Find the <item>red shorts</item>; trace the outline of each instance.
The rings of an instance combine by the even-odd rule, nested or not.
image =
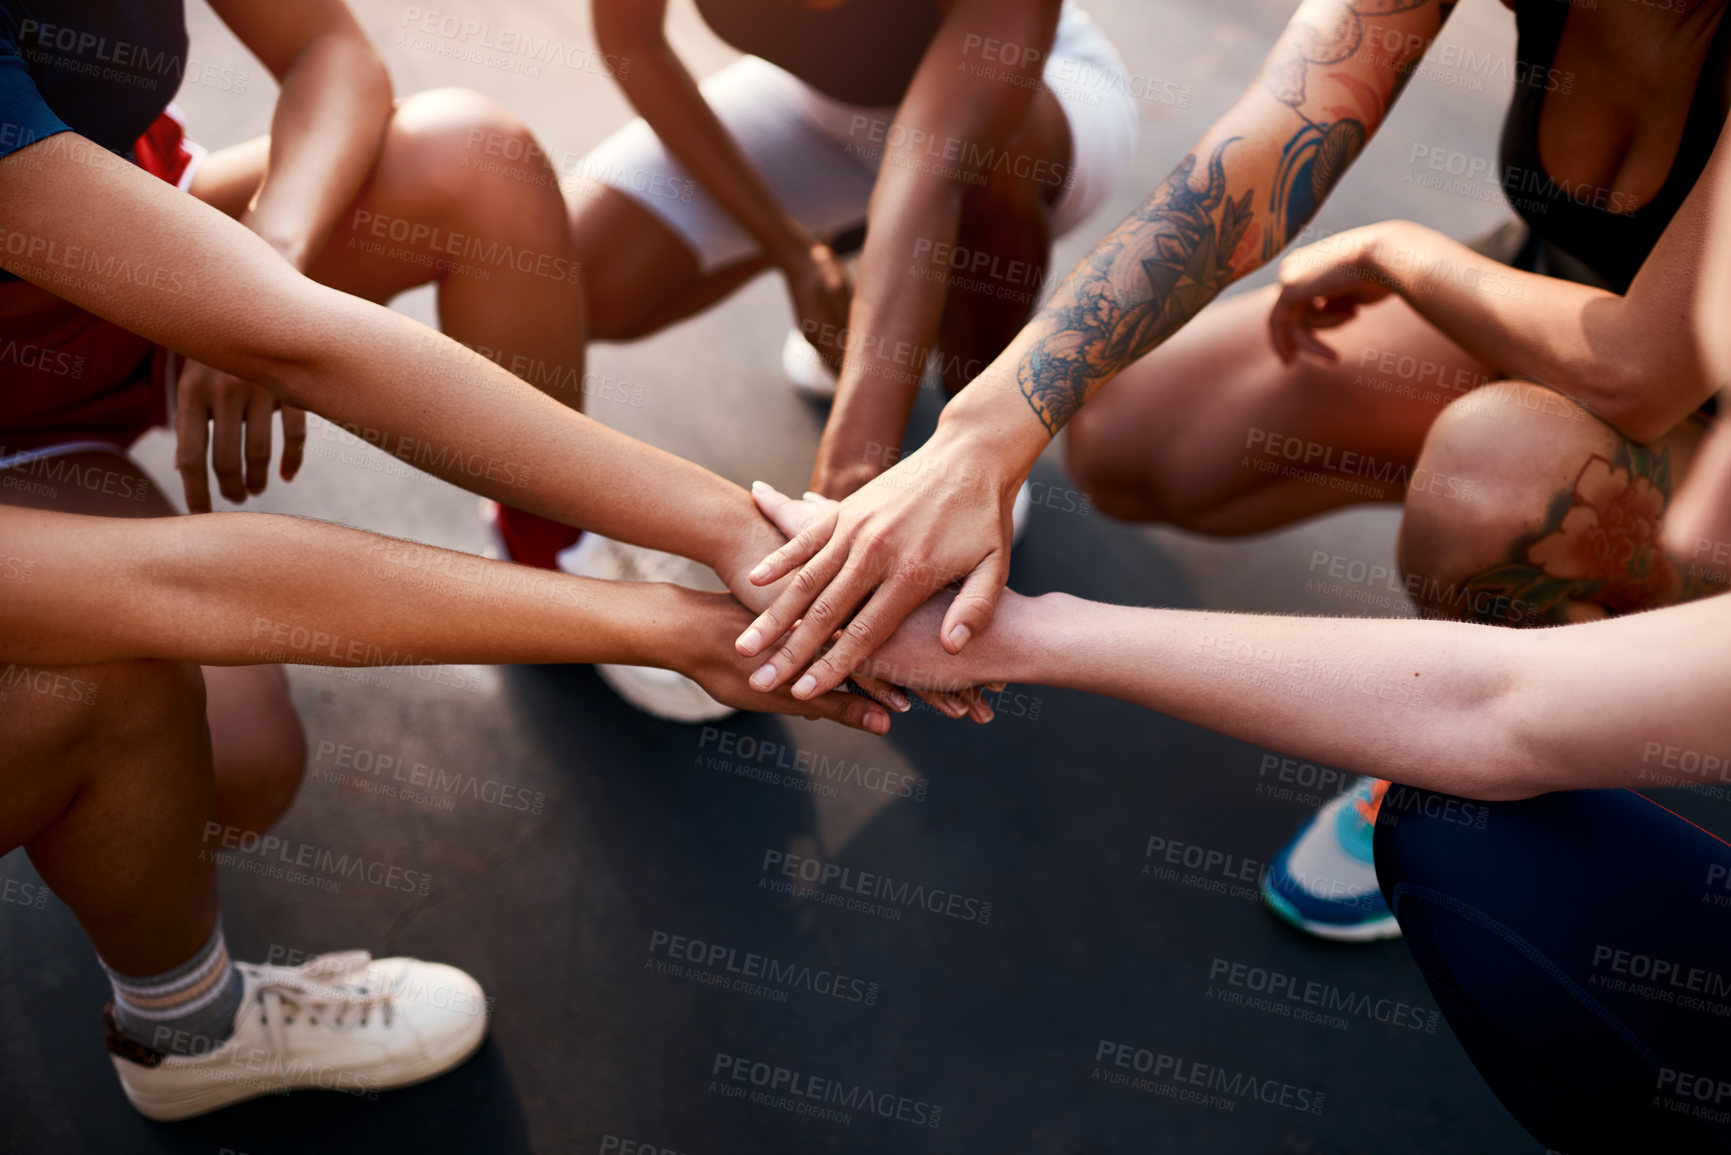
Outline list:
[[[0,460],[17,453],[75,441],[103,442],[124,449],[167,418],[168,377],[174,360],[167,350],[71,304],[60,302],[32,314],[0,318]],[[138,167],[184,189],[188,187],[203,150],[188,140],[176,110],[164,112],[135,146]]]

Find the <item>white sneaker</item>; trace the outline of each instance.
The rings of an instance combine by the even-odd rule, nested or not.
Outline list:
[[[460,1065],[480,1046],[487,1029],[487,1005],[477,981],[454,967],[404,958],[373,960],[365,951],[319,955],[298,968],[237,963],[246,987],[230,1039],[199,1056],[164,1055],[125,1038],[108,1022],[108,1047],[124,1092],[137,1111],[156,1121],[173,1121],[197,1116],[244,1100],[301,1089],[333,1090],[371,1098],[379,1091],[422,1082]]]
[[[615,581],[665,582],[697,590],[724,591],[726,587],[709,568],[678,556],[622,543],[586,531],[576,544],[558,554],[557,563],[563,572],[583,577]],[[709,722],[735,714],[735,709],[715,700],[696,682],[675,671],[651,667],[616,665],[597,665],[597,673],[628,703],[657,718],[688,723]]]
[[[811,400],[822,402],[832,402],[838,391],[838,378],[811,344],[798,329],[791,329],[788,334],[781,355],[782,366],[785,375],[795,390]]]

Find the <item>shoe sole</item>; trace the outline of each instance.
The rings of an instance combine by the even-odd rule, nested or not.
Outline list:
[[[1260,890],[1266,906],[1280,919],[1312,936],[1331,941],[1358,943],[1398,938],[1402,935],[1401,927],[1392,916],[1355,924],[1330,924],[1307,919],[1283,897],[1271,889],[1265,881]]]
[[[122,1079],[122,1088],[133,1107],[146,1117],[159,1122],[175,1122],[199,1116],[248,1100],[299,1090],[339,1090],[320,1086],[316,1079],[317,1071],[296,1081],[264,1086],[246,1080],[244,1068],[215,1068],[241,1070],[242,1078],[235,1083],[226,1084],[216,1081],[177,1095],[154,1096],[139,1093]],[[404,1066],[388,1078],[368,1085],[367,1091],[394,1090],[424,1082],[456,1068],[469,1059],[485,1040],[488,1025],[484,1016],[477,1016],[477,1028],[457,1037],[441,1051]],[[335,1068],[324,1067],[316,1070],[329,1072]]]

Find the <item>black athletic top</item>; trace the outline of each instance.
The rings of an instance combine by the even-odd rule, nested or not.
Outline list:
[[[696,0],[701,16],[716,34],[738,50],[762,58],[796,76],[820,92],[845,103],[870,107],[897,105],[904,97],[922,58],[942,22],[943,13],[938,0],[845,0],[834,8],[817,12],[791,0]]]
[[[131,160],[133,146],[169,104],[183,77],[188,42],[182,0],[0,0],[0,159],[46,137],[71,130]],[[18,279],[0,269],[0,283]]]
[[[1503,186],[1513,208],[1540,238],[1584,263],[1614,291],[1623,293],[1701,174],[1716,143],[1727,114],[1727,80],[1731,75],[1731,14],[1723,17],[1707,56],[1669,176],[1655,197],[1638,205],[1626,194],[1596,187],[1560,185],[1546,173],[1538,153],[1538,125],[1547,90],[1559,90],[1565,82],[1551,67],[1571,4],[1557,0],[1520,0],[1517,6],[1517,86],[1505,122],[1499,156]]]

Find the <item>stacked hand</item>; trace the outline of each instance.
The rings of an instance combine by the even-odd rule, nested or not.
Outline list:
[[[957,459],[928,444],[839,504],[814,495],[797,502],[760,483],[753,491],[761,510],[793,539],[753,570],[751,581],[766,585],[804,565],[773,604],[737,639],[738,653],[752,658],[776,648],[750,680],[758,691],[775,691],[802,670],[791,692],[803,701],[832,690],[855,673],[913,612],[960,578],[960,589],[944,608],[938,628],[945,652],[957,654],[988,625],[1007,574],[1014,484],[953,471],[946,478],[944,462]]]

